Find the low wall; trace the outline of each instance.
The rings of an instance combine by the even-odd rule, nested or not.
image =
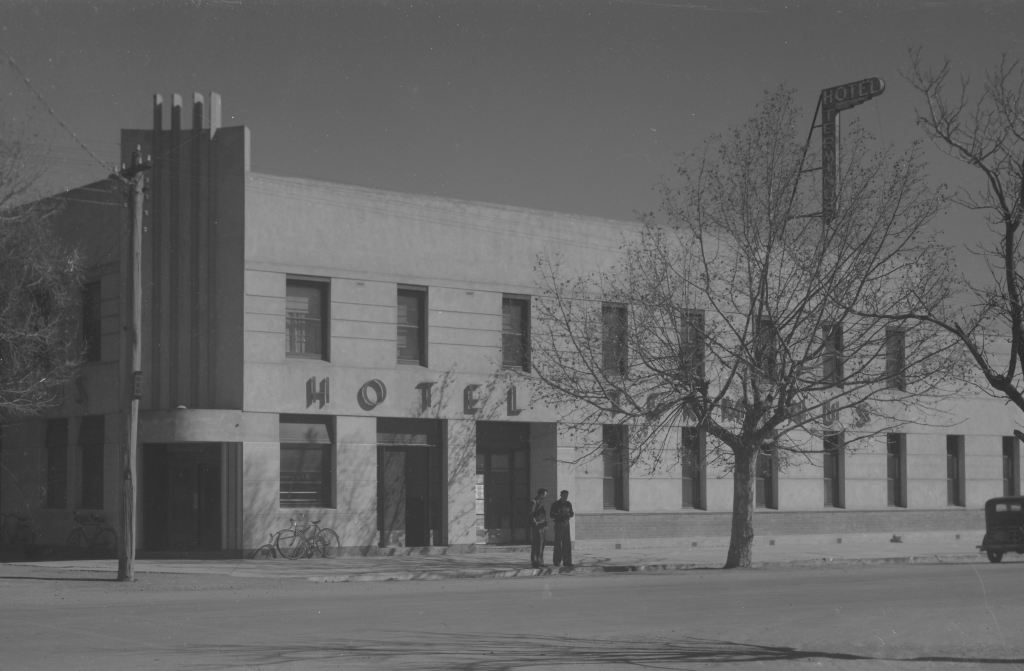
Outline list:
[[[891,509],[863,511],[830,510],[814,511],[790,511],[758,510],[754,517],[754,530],[757,537],[782,536],[837,536],[857,534],[890,534],[973,530],[984,531],[984,510],[978,509],[951,508],[930,510],[912,509]],[[576,514],[575,539],[581,542],[618,539],[673,539],[727,537],[731,534],[731,512],[716,512],[689,511],[677,513],[636,513],[620,512]]]

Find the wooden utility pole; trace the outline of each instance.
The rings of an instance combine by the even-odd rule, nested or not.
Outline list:
[[[129,299],[126,303],[130,317],[126,325],[130,330],[131,367],[122,381],[122,407],[125,419],[120,451],[121,481],[119,510],[120,514],[120,532],[118,536],[118,581],[134,581],[136,510],[136,464],[138,429],[138,416],[142,385],[141,360],[141,333],[142,283],[141,278],[142,228],[145,186],[144,173],[150,166],[142,163],[139,150],[132,154],[132,164],[113,176],[125,184],[128,203],[131,212],[129,268],[123,288]],[[122,357],[128,353],[123,348]]]

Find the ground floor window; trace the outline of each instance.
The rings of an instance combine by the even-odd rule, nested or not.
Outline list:
[[[603,447],[602,452],[604,477],[603,482],[603,508],[607,510],[627,510],[626,495],[628,472],[628,428],[620,425],[605,425],[603,429]]]
[[[965,506],[964,455],[964,435],[947,435],[947,504],[951,506]]]
[[[46,489],[47,507],[55,509],[67,509],[68,471],[67,457],[68,437],[68,418],[46,420],[46,428],[45,443],[47,458],[47,485]]]
[[[78,442],[81,450],[80,475],[81,507],[85,509],[100,510],[104,508],[104,457],[105,423],[103,415],[83,417],[80,425]]]
[[[686,427],[681,430],[680,453],[679,458],[681,471],[682,489],[682,509],[706,509],[706,503],[704,491],[706,477],[705,462],[705,446],[703,433],[699,428]]]
[[[333,508],[334,477],[333,460],[334,453],[331,426],[328,419],[304,416],[282,416],[280,423],[280,508]]]
[[[769,446],[764,446],[757,452],[755,471],[755,507],[773,509],[778,509],[777,488],[777,467],[774,449]]]
[[[889,433],[887,437],[887,505],[891,507],[906,507],[906,460],[905,435],[900,433]]]
[[[844,492],[843,471],[843,437],[841,433],[829,433],[824,436],[823,457],[824,485],[824,507],[844,508],[843,496]]]
[[[1020,494],[1019,468],[1020,461],[1019,442],[1015,436],[1004,436],[1002,439],[1002,458],[1003,496],[1016,496]]]

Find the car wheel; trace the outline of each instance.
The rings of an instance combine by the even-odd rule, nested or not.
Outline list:
[[[997,563],[1001,562],[1004,553],[1002,551],[988,550],[987,553],[988,560],[992,563]]]

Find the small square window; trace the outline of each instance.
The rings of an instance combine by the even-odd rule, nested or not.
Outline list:
[[[530,300],[526,299],[504,297],[502,303],[502,365],[507,368],[513,368],[529,371]]]
[[[426,352],[426,290],[417,288],[399,288],[397,298],[397,359],[400,364],[427,365]]]
[[[326,282],[307,281],[288,279],[286,287],[286,353],[287,357],[306,358],[327,360],[328,327],[329,323],[327,301],[329,284]]]

